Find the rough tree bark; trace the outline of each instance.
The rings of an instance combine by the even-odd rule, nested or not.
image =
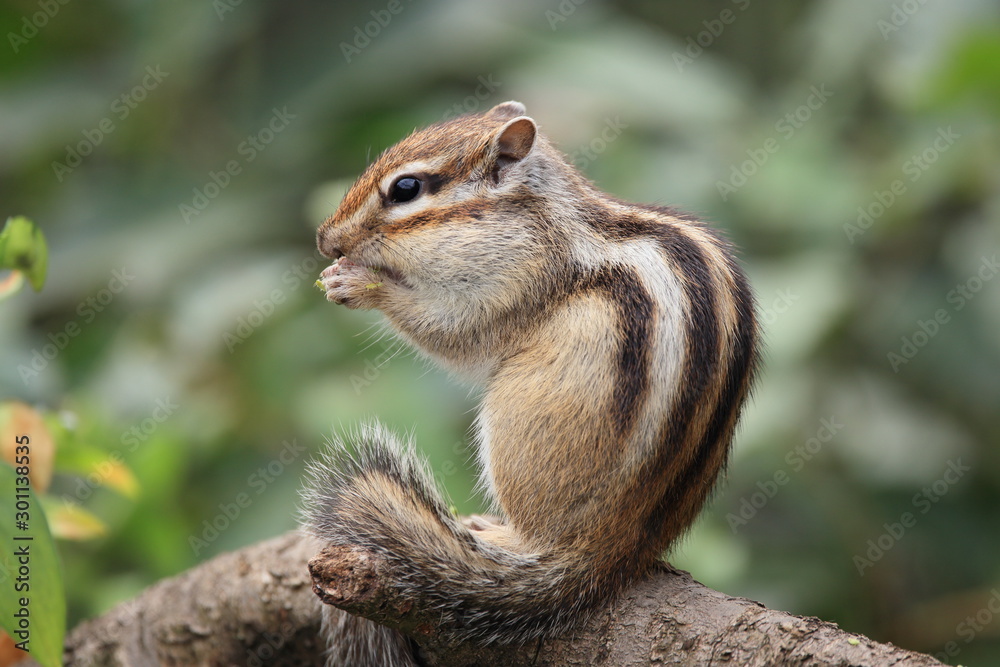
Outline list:
[[[162,665],[166,666],[225,665],[323,665],[321,657],[325,644],[319,640],[321,606],[312,591],[306,561],[316,552],[315,542],[294,532],[219,556],[184,573],[153,585],[134,599],[120,605],[103,616],[82,623],[69,634],[64,653],[65,665],[84,667],[115,665],[132,667]]]
[[[768,609],[758,603],[708,589],[683,572],[664,565],[572,633],[529,647],[442,646],[436,639],[436,622],[421,613],[419,601],[403,601],[395,595],[391,570],[373,555],[347,549],[320,551],[312,539],[292,533],[214,559],[179,576],[158,583],[133,600],[96,619],[81,624],[67,638],[66,665],[322,665],[321,644],[318,640],[320,606],[311,589],[340,607],[409,632],[421,645],[425,664],[446,666],[527,665],[837,665],[941,665],[935,659],[843,631],[834,624]]]

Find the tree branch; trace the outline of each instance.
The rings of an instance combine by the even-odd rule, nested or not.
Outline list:
[[[390,567],[377,556],[348,548],[326,548],[308,562],[316,594],[340,607],[407,632],[420,644],[426,665],[600,665],[700,664],[836,666],[859,665],[941,665],[931,657],[873,641],[814,618],[801,618],[706,588],[686,573],[664,565],[570,634],[525,647],[445,646],[436,641],[439,623],[421,609],[420,601],[400,599]],[[66,665],[217,664],[322,665],[322,642],[318,639],[320,607],[310,589],[306,563],[318,548],[313,539],[292,533],[214,559],[179,576],[161,582],[103,616],[79,625],[67,640]]]
[[[306,562],[317,547],[315,542],[296,533],[288,534],[219,556],[184,573],[151,586],[134,599],[120,605],[103,616],[80,624],[68,635],[63,659],[67,666],[119,665],[131,667],[139,665],[323,665],[321,654],[325,644],[319,637],[321,606],[311,592]]]

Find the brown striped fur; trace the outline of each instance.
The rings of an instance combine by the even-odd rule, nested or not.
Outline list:
[[[353,308],[379,308],[399,335],[448,369],[484,386],[476,427],[483,486],[502,522],[454,521],[412,450],[376,425],[368,428],[348,447],[338,442],[316,467],[306,498],[307,526],[324,541],[367,548],[386,556],[421,599],[432,599],[453,639],[520,643],[563,629],[642,575],[693,522],[725,464],[738,415],[751,386],[757,355],[757,333],[752,294],[727,242],[697,220],[665,208],[628,204],[598,191],[551,146],[518,102],[507,102],[481,115],[465,116],[418,131],[381,155],[361,176],[317,234],[320,251],[337,261],[321,275],[329,299]],[[393,202],[392,183],[405,175],[420,179],[423,189],[413,201]]]

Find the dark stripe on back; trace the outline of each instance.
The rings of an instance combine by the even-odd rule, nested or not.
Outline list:
[[[663,527],[669,512],[676,512],[679,496],[689,489],[677,478],[685,476],[702,452],[686,452],[693,421],[699,407],[706,399],[706,393],[718,368],[720,333],[712,275],[707,262],[697,242],[675,230],[666,228],[657,236],[661,246],[681,271],[681,283],[688,302],[685,333],[686,342],[685,367],[681,374],[682,381],[671,412],[661,437],[661,444],[656,463],[648,467],[649,485],[663,494],[647,521],[646,530],[652,547],[658,550],[664,547],[663,540],[675,536],[664,533]],[[686,458],[693,459],[682,474],[671,480],[664,480],[660,476],[672,470]],[[671,482],[667,488],[661,487],[665,481]],[[689,522],[678,516],[685,525]]]
[[[615,384],[612,402],[612,416],[621,436],[626,437],[630,434],[638,418],[638,412],[649,391],[652,336],[654,305],[652,299],[634,271],[623,266],[606,266],[596,272],[584,275],[577,288],[581,292],[598,290],[615,306],[622,335],[617,362],[618,379]]]
[[[731,271],[735,284],[733,294],[737,315],[737,328],[733,335],[726,377],[714,413],[701,443],[698,460],[694,464],[699,464],[703,452],[707,452],[712,449],[714,443],[731,435],[730,431],[733,425],[748,391],[754,373],[756,362],[756,329],[753,299],[751,291],[744,275],[731,260]],[[704,467],[704,463],[692,466],[691,475],[695,476]]]
[[[586,218],[586,222],[596,231],[609,238],[617,241],[646,238],[655,240],[679,272],[679,279],[689,307],[685,315],[685,356],[686,364],[681,375],[683,379],[661,441],[663,445],[659,456],[670,459],[684,455],[681,449],[691,421],[718,368],[721,344],[713,275],[699,243],[671,225],[639,215],[600,216],[596,214]],[[670,469],[668,460],[660,460],[662,467],[652,466],[651,470]],[[674,214],[673,210],[647,207],[653,212]],[[725,244],[720,241],[720,247],[725,250]]]
[[[745,278],[731,259],[729,268],[735,284],[732,294],[738,314],[735,332],[731,332],[731,350],[724,371],[726,375],[709,422],[695,450],[695,456],[672,482],[659,507],[650,518],[648,529],[656,533],[664,515],[684,510],[696,512],[710,491],[719,468],[725,465],[732,435],[732,430],[750,386],[756,362],[756,328],[752,295]],[[696,494],[694,507],[683,507],[684,496]],[[713,466],[712,462],[721,447],[723,459]]]
[[[686,357],[688,365],[683,376],[685,386],[682,395],[686,400],[679,401],[676,405],[680,410],[679,414],[690,418],[704,390],[710,383],[716,372],[720,345],[716,298],[711,269],[697,241],[669,227],[663,227],[657,235],[657,240],[680,272],[680,282],[688,303],[686,318]]]
[[[619,204],[630,207],[636,207],[650,211],[660,216],[672,217],[690,223],[694,223],[701,228],[706,229],[703,224],[700,218],[693,214],[682,211],[673,207],[639,203],[633,203],[618,199],[615,199]]]
[[[620,241],[632,238],[651,238],[656,240],[678,271],[683,291],[687,300],[685,366],[670,417],[664,426],[657,463],[647,468],[648,484],[663,493],[647,520],[646,531],[652,548],[660,549],[694,518],[677,514],[696,511],[700,507],[716,468],[708,470],[720,447],[728,449],[731,426],[742,402],[752,369],[755,340],[752,298],[742,273],[730,257],[726,268],[737,286],[733,295],[739,313],[736,332],[721,331],[715,290],[728,288],[726,284],[717,285],[700,244],[675,227],[641,216],[620,216],[612,218],[594,218],[588,221],[595,230],[614,240]],[[714,406],[703,405],[716,376],[720,371],[727,374]],[[699,407],[711,410],[708,424],[701,435],[690,432]],[[734,336],[731,359],[720,360],[724,337]],[[669,481],[658,477],[685,460],[684,468]],[[651,212],[679,217],[674,210],[648,207]],[[727,244],[718,238],[718,247],[728,254]],[[664,531],[664,523],[675,523],[671,530]],[[697,445],[689,440],[698,436]],[[685,500],[696,502],[685,507]],[[699,230],[712,231],[699,225]]]

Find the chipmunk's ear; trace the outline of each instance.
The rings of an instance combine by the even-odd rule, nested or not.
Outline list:
[[[525,158],[530,152],[535,142],[537,131],[535,123],[530,117],[521,116],[509,121],[500,128],[494,139],[495,150],[494,155],[494,163],[491,171],[494,182],[499,182],[505,170]]]
[[[526,115],[526,106],[520,102],[511,100],[499,104],[492,108],[486,115],[495,116],[501,118],[514,118]]]

